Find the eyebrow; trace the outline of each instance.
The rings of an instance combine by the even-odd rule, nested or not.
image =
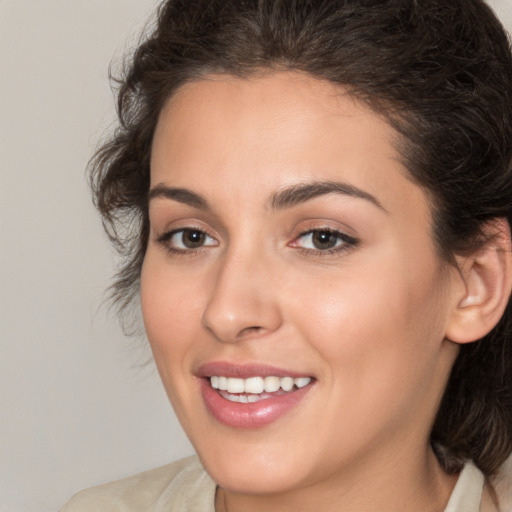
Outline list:
[[[158,184],[150,190],[148,199],[150,200],[156,198],[165,198],[179,202],[201,210],[205,210],[209,209],[208,203],[205,198],[187,189],[170,187],[163,184]]]
[[[308,201],[320,196],[331,194],[338,194],[361,199],[368,201],[382,210],[387,213],[387,211],[376,197],[367,192],[347,183],[335,181],[315,181],[291,186],[277,192],[272,198],[270,203],[273,209],[285,209]]]
[[[272,208],[276,210],[285,209],[301,204],[320,196],[331,194],[338,194],[365,200],[387,213],[387,211],[379,201],[371,194],[352,185],[343,182],[333,181],[315,181],[287,187],[279,191],[272,196],[269,203]],[[184,188],[178,188],[172,187],[162,184],[158,184],[149,191],[149,200],[156,198],[165,198],[179,202],[201,210],[208,210],[209,206],[207,201],[203,196]]]

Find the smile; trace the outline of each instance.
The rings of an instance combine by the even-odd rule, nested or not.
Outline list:
[[[284,370],[258,365],[239,366],[222,363],[214,363],[203,366],[197,373],[199,380],[203,402],[210,415],[217,421],[229,427],[247,429],[260,428],[270,424],[284,417],[299,404],[314,386],[317,379]]]
[[[264,377],[256,376],[245,379],[221,376],[210,376],[210,384],[213,389],[217,389],[222,397],[233,402],[246,403],[252,403],[281,395],[306,386],[311,382],[311,378],[307,377],[294,378],[289,376],[285,377],[269,376]]]

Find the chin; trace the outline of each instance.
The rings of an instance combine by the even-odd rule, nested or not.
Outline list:
[[[265,468],[261,469],[249,464],[242,468],[231,466],[228,463],[226,468],[222,469],[218,467],[212,468],[206,467],[209,474],[218,485],[227,491],[238,494],[263,495],[280,494],[300,486],[301,478],[297,475],[292,475],[284,468]]]
[[[199,454],[202,463],[206,470],[215,482],[224,489],[234,493],[245,494],[278,494],[302,485],[307,477],[303,467],[293,456],[289,458],[284,457],[280,454],[270,454],[260,446],[256,445],[252,449],[245,451],[229,449],[226,454]]]

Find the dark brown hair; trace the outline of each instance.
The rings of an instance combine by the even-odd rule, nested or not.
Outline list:
[[[345,87],[350,93],[386,117],[401,135],[400,151],[411,178],[426,190],[432,201],[435,237],[441,257],[453,264],[453,256],[475,250],[481,242],[481,227],[489,220],[503,216],[512,225],[512,57],[506,33],[489,7],[481,0],[168,0],[161,5],[154,30],[144,39],[126,67],[125,75],[119,81],[118,101],[119,127],[91,161],[91,177],[96,205],[101,213],[107,232],[124,259],[113,288],[113,297],[123,311],[136,295],[149,230],[148,211],[149,166],[152,139],[158,116],[165,101],[182,85],[211,73],[225,73],[243,77],[266,70],[294,69]],[[432,441],[445,447],[457,462],[470,457],[488,476],[494,473],[512,450],[512,307],[510,302],[498,326],[482,340],[463,346],[455,364],[432,433]]]

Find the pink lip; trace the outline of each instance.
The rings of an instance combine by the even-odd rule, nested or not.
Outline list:
[[[282,377],[289,376],[296,378],[306,375],[264,365],[246,365],[238,366],[223,362],[215,362],[202,365],[197,373],[200,382],[201,394],[205,405],[209,413],[219,422],[229,427],[246,429],[263,427],[276,421],[285,415],[300,402],[312,387],[315,380],[306,386],[292,392],[251,403],[244,403],[232,402],[222,397],[219,392],[211,387],[208,377],[214,375],[219,375],[230,377],[247,378],[253,376],[275,376]]]
[[[269,376],[284,377],[289,376],[293,378],[308,377],[311,375],[296,372],[268,365],[258,364],[235,364],[222,361],[212,362],[201,365],[197,371],[196,376],[201,377],[220,376],[242,378],[247,378],[255,376],[260,376],[264,377]]]

